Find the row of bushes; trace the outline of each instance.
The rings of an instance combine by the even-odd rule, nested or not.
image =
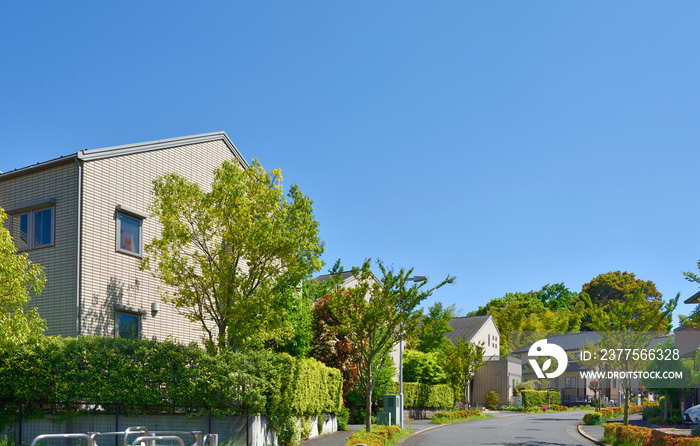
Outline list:
[[[452,407],[454,404],[454,392],[451,386],[443,384],[432,385],[417,383],[409,383],[403,382],[404,407],[411,408],[430,408],[443,409]],[[394,382],[394,393],[399,394],[399,384]]]
[[[628,426],[618,423],[605,424],[603,441],[610,443],[624,445],[649,446],[700,446],[700,438],[670,435],[654,429],[644,427],[628,425]]]
[[[274,419],[283,416],[308,416],[323,413],[338,413],[342,406],[342,378],[339,371],[325,366],[317,361],[262,351],[246,354],[223,353],[213,356],[195,345],[185,346],[170,342],[94,337],[66,338],[48,337],[38,345],[21,347],[8,351],[0,351],[0,400],[7,402],[39,402],[56,404],[82,402],[97,404],[118,404],[128,407],[158,406],[187,411],[208,408],[231,414],[246,408],[253,414],[264,414]]]
[[[521,393],[523,406],[526,410],[531,407],[541,407],[551,405],[559,405],[561,402],[561,395],[559,392],[551,390],[549,392],[545,391],[531,390],[522,390]]]
[[[611,407],[609,408],[604,408],[599,412],[591,412],[584,414],[583,423],[587,425],[600,425],[610,419],[624,415],[624,407]],[[644,406],[631,404],[629,407],[629,414],[633,414],[640,413],[644,410]]]

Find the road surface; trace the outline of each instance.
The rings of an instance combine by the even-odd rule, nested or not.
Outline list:
[[[500,417],[457,423],[435,429],[429,429],[411,436],[401,443],[401,446],[447,446],[460,445],[489,446],[499,445],[506,446],[574,446],[583,445],[588,446],[597,444],[588,440],[578,433],[576,425],[580,422],[583,412],[559,412],[535,414],[504,414]]]

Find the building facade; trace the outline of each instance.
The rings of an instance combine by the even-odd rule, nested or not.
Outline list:
[[[161,232],[160,224],[149,213],[153,180],[166,173],[176,173],[208,190],[214,179],[214,171],[225,160],[237,160],[243,169],[249,165],[224,132],[220,132],[84,151],[0,175],[0,205],[9,216],[6,223],[20,252],[27,252],[30,260],[43,266],[48,279],[41,295],[32,297],[31,304],[47,322],[47,335],[77,336],[81,335],[134,337],[164,341],[167,337],[182,343],[202,340],[202,327],[187,320],[174,308],[161,301],[162,283],[140,268],[144,246]]]

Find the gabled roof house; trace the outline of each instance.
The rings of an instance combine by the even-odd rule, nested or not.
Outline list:
[[[19,251],[27,252],[30,259],[44,267],[47,279],[43,293],[30,302],[47,322],[47,334],[69,336],[88,335],[134,337],[163,340],[168,336],[184,343],[202,340],[201,326],[188,321],[173,308],[161,302],[159,287],[164,286],[147,272],[140,270],[143,248],[160,230],[158,222],[149,216],[148,208],[152,201],[151,193],[153,179],[166,173],[177,173],[207,189],[213,181],[215,169],[225,160],[236,160],[244,169],[249,165],[224,132],[217,132],[163,140],[81,151],[67,156],[0,174],[0,205],[9,216],[5,226],[10,230]]]

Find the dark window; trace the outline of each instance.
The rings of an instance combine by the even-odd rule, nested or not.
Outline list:
[[[118,314],[118,329],[119,337],[130,339],[139,339],[139,316],[135,315],[127,314]]]

